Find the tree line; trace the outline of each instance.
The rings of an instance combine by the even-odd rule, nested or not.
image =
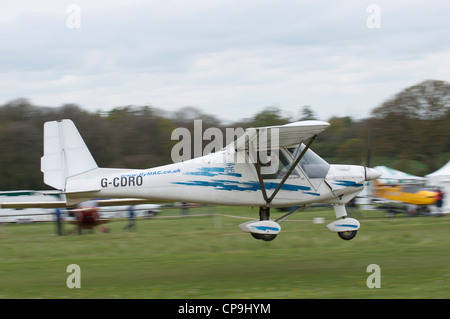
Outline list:
[[[178,127],[184,127],[193,132],[194,120],[201,119],[203,131],[210,127],[217,127],[224,131],[226,127],[240,127],[244,128],[284,124],[300,120],[317,119],[312,106],[300,107],[297,115],[287,115],[278,107],[266,107],[249,119],[241,119],[233,123],[224,124],[221,120],[194,107],[183,107],[174,112],[166,112],[148,105],[140,106],[125,106],[117,107],[107,112],[90,112],[75,104],[66,104],[60,107],[46,107],[33,105],[26,98],[19,98],[0,106],[0,190],[37,189],[49,189],[43,183],[40,168],[40,159],[43,150],[42,131],[44,122],[64,118],[72,119],[76,124],[91,152],[100,167],[146,168],[171,163],[171,148],[179,141],[171,139],[172,131]],[[439,168],[450,159],[450,83],[430,79],[403,90],[374,109],[369,119],[355,120],[350,117],[334,117],[326,120],[332,125],[320,135],[313,144],[313,149],[330,163],[342,163],[374,166],[383,165],[421,176],[430,173]]]

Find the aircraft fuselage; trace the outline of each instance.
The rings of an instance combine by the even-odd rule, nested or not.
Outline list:
[[[72,204],[90,198],[123,198],[134,197],[151,199],[156,202],[167,201],[193,202],[223,205],[258,206],[266,204],[261,194],[261,189],[255,166],[251,163],[233,163],[229,157],[227,162],[227,154],[231,150],[225,149],[219,152],[187,161],[158,167],[140,170],[126,169],[108,169],[100,168],[69,178],[67,182],[66,193],[68,204]],[[322,177],[309,177],[299,163],[272,202],[270,206],[287,206],[321,202],[328,203],[344,203],[361,191],[366,177],[365,168],[361,166],[345,165],[328,165],[326,174]],[[264,179],[264,184],[269,197],[281,181],[281,176],[272,175]],[[290,153],[283,147],[280,151],[286,158]],[[83,191],[79,193],[77,185],[83,185]],[[291,163],[293,158],[288,158]]]

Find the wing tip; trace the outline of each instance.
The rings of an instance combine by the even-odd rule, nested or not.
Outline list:
[[[290,123],[283,125],[284,127],[301,126],[303,127],[308,126],[323,126],[327,127],[330,126],[330,123],[324,121],[314,120],[307,120],[303,121],[298,121]]]

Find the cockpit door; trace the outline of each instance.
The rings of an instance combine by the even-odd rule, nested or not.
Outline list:
[[[301,170],[309,180],[312,186],[317,190],[326,177],[328,172],[330,168],[329,164],[314,152],[310,149],[308,149],[300,161],[297,168]],[[300,144],[292,147],[286,147],[289,153],[292,158],[296,158],[296,156],[304,150],[305,146],[304,144]]]

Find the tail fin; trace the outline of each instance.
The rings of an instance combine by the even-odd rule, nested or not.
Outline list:
[[[44,183],[52,187],[64,191],[67,178],[98,168],[96,163],[74,124],[71,120],[50,121],[44,124],[44,155],[41,159],[41,170],[44,174]]]

